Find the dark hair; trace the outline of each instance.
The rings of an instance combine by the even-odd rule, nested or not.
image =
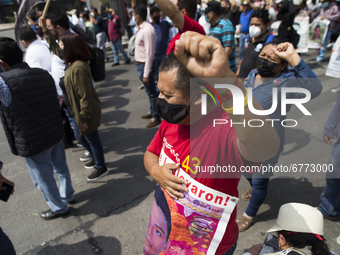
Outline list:
[[[310,233],[298,233],[286,231],[279,231],[278,234],[282,234],[283,236],[286,240],[289,245],[296,248],[303,248],[307,246],[312,246],[311,250],[313,255],[331,255],[328,248],[327,244],[325,242],[323,236],[320,236],[323,240],[319,240],[318,237]]]
[[[136,15],[138,15],[144,20],[148,19],[147,18],[147,7],[143,4],[138,4],[133,8],[134,10]]]
[[[171,216],[170,209],[169,207],[163,191],[162,190],[158,184],[156,187],[155,194],[155,198],[157,205],[162,211],[166,219],[167,223],[167,235],[166,240],[170,239],[169,238],[172,226],[171,223]]]
[[[87,61],[91,59],[92,57],[91,53],[88,47],[88,46],[84,40],[79,34],[75,33],[68,32],[63,34],[60,38],[64,45],[64,51],[63,49],[65,63],[71,63],[77,60]]]
[[[58,25],[65,30],[68,30],[69,28],[69,19],[68,19],[66,14],[64,13],[60,13],[57,11],[52,11],[47,14],[46,19],[49,19],[51,23],[54,27],[55,29]]]
[[[267,24],[270,20],[269,19],[269,15],[268,10],[264,9],[257,9],[253,11],[251,15],[250,19],[255,17],[256,18],[261,18],[261,19],[263,23],[263,24]]]
[[[16,41],[10,38],[6,37],[0,37],[0,59],[7,63],[10,66],[20,63],[23,61],[23,53],[19,47]]]
[[[167,55],[162,62],[159,67],[159,72],[167,72],[174,69],[177,69],[177,74],[174,80],[174,84],[176,89],[177,89],[182,92],[183,97],[186,101],[190,96],[190,78],[194,78],[194,77],[182,64],[172,52],[171,54]]]
[[[155,12],[160,12],[160,9],[155,5],[153,5],[150,9],[150,15],[151,15]]]
[[[23,40],[27,42],[31,42],[37,39],[36,35],[31,26],[29,25],[25,25],[20,29],[19,38],[21,40]]]
[[[93,11],[97,13],[98,13],[98,12],[97,8],[92,8]]]
[[[185,9],[187,12],[190,18],[193,19],[195,18],[195,16],[197,8],[197,4],[196,0],[178,0],[177,2],[177,6],[180,10]]]
[[[83,13],[82,11],[83,19],[84,17],[88,20],[90,20],[89,16],[89,12],[88,11],[84,11]]]

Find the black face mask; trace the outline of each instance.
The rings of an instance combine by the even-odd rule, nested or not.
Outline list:
[[[159,23],[160,21],[160,15],[156,15],[158,16],[154,16],[153,19],[155,23]]]
[[[167,123],[177,124],[187,117],[189,113],[190,105],[180,104],[182,105],[169,104],[166,100],[161,98],[157,98],[156,105],[158,113],[162,119],[163,118]],[[188,111],[187,107],[189,107]]]
[[[261,57],[258,57],[255,63],[257,69],[259,74],[262,76],[260,77],[270,77],[275,76],[275,74],[274,70],[278,65],[278,64]]]

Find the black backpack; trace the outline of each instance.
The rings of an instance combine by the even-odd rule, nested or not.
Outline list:
[[[90,60],[90,65],[92,77],[94,81],[101,81],[105,79],[105,58],[104,51],[92,44],[88,44],[88,46],[92,55],[92,57]]]

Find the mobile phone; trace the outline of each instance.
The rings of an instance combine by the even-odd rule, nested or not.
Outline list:
[[[6,202],[7,202],[8,199],[14,187],[15,186],[7,182],[3,182],[2,188],[3,186],[4,188],[5,186],[6,190],[0,190],[0,199]]]

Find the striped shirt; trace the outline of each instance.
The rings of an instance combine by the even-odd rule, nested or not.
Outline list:
[[[0,100],[2,104],[6,107],[7,107],[11,104],[12,98],[10,90],[8,86],[5,82],[1,76],[0,77]]]
[[[235,30],[233,26],[231,21],[230,21],[226,18],[221,16],[221,17],[215,24],[210,27],[209,34],[208,36],[211,36],[215,38],[219,39],[223,47],[223,48],[228,47],[232,47],[232,52],[229,59],[229,65],[232,71],[236,72],[236,58],[235,45],[234,36]]]

